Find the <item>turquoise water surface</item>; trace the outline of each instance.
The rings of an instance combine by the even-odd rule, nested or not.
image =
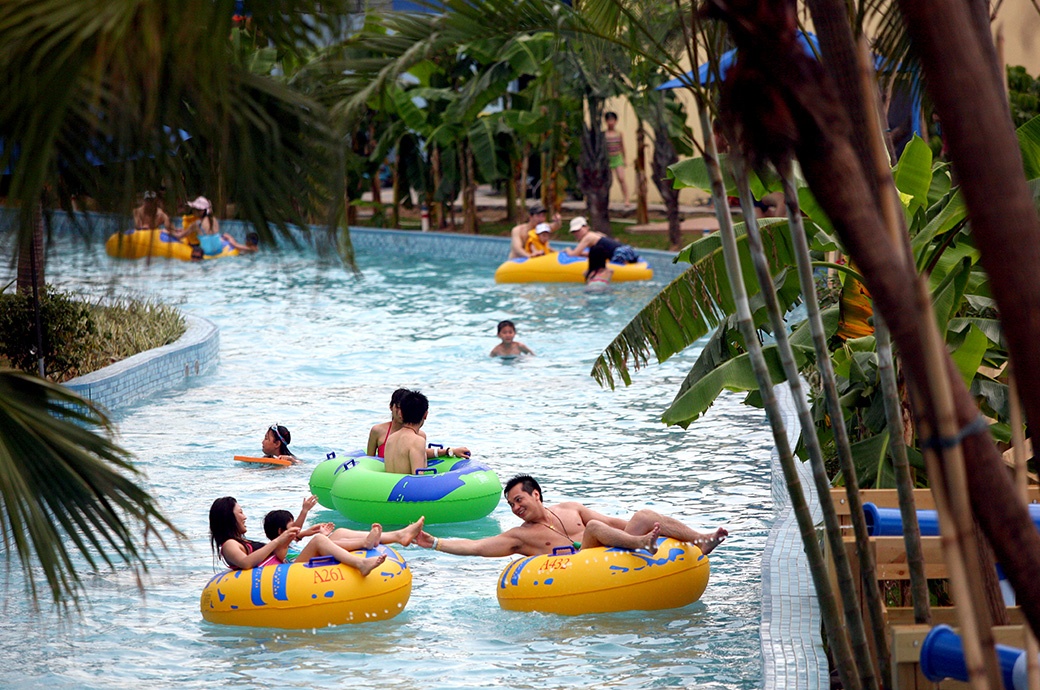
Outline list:
[[[763,415],[727,395],[688,430],[664,427],[658,420],[694,360],[697,348],[635,375],[634,386],[614,391],[600,388],[588,375],[594,358],[661,285],[624,283],[604,295],[586,295],[579,285],[495,285],[492,265],[365,252],[360,255],[361,279],[308,250],[189,264],[176,261],[122,263],[61,239],[48,258],[48,281],[93,295],[152,294],[220,326],[220,363],[187,384],[115,413],[120,442],[134,453],[151,492],[186,536],[152,565],[141,592],[128,568],[87,576],[84,610],[63,618],[47,607],[35,614],[25,600],[23,578],[11,562],[5,567],[4,612],[0,627],[0,685],[8,687],[358,687],[439,688],[671,687],[756,688],[759,684],[760,555],[772,515],[768,478],[770,439]],[[571,617],[502,611],[493,587],[508,559],[463,558],[413,547],[402,550],[415,576],[411,600],[402,614],[390,621],[297,632],[217,626],[201,620],[198,594],[219,567],[208,548],[207,510],[215,497],[233,494],[247,511],[249,536],[262,540],[262,516],[276,507],[298,512],[312,467],[328,452],[362,448],[370,426],[387,418],[389,395],[397,386],[420,387],[432,401],[426,429],[431,441],[468,446],[504,480],[525,471],[541,480],[547,502],[578,499],[607,514],[624,516],[644,506],[678,517],[700,529],[726,524],[733,537],[711,556],[712,578],[701,601],[681,609]],[[233,463],[234,454],[258,454],[263,431],[274,422],[288,426],[303,466],[283,469]],[[518,524],[503,501],[488,519],[430,528],[438,536],[485,537]],[[515,319],[519,336],[538,356],[508,361],[489,359],[497,320]],[[335,513],[319,508],[312,519],[348,524]]]

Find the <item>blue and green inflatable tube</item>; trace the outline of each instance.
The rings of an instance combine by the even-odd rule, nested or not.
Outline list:
[[[333,508],[350,520],[366,524],[376,522],[391,525],[408,524],[425,515],[426,524],[435,524],[470,521],[487,516],[497,506],[502,494],[502,485],[496,473],[489,467],[467,458],[436,458],[430,460],[428,468],[409,475],[387,473],[381,458],[352,453],[347,459],[336,458],[322,462],[312,472],[310,488],[323,506]]]

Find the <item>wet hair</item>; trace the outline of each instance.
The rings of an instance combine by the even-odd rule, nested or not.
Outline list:
[[[524,492],[532,495],[536,489],[539,494],[539,500],[542,501],[542,490],[539,484],[534,478],[529,475],[523,474],[518,474],[510,479],[506,484],[504,490],[504,496],[508,496],[510,490],[519,484]]]
[[[191,254],[191,260],[202,260],[204,256],[204,251],[200,245],[192,245]]]
[[[264,531],[269,540],[273,540],[277,538],[281,532],[285,530],[294,519],[294,516],[289,511],[283,510],[274,510],[266,514],[264,518]]]
[[[274,440],[279,443],[279,448],[278,455],[292,455],[291,451],[288,449],[288,445],[291,441],[291,435],[289,431],[286,427],[279,425],[273,425],[268,429],[268,433],[274,433]]]
[[[421,422],[428,411],[429,407],[428,399],[420,392],[416,390],[411,390],[402,399],[399,406],[403,424],[415,424]]]
[[[259,246],[259,237],[258,233],[254,232],[248,232],[245,237],[245,242],[247,246]]]
[[[515,332],[516,328],[515,323],[510,320],[504,320],[499,322],[497,326],[497,333],[501,333],[502,329],[506,327],[511,327]]]
[[[242,535],[239,531],[234,512],[237,502],[235,498],[226,496],[215,500],[211,506],[209,514],[210,536],[211,547],[217,555],[221,557],[221,548],[224,542],[232,539],[241,541]]]
[[[613,119],[613,120],[617,120],[618,118],[617,114],[612,111],[608,111],[604,113],[604,120]]]
[[[400,388],[395,390],[392,394],[390,401],[390,407],[399,407],[402,400],[407,394],[411,392],[409,389],[404,388]]]

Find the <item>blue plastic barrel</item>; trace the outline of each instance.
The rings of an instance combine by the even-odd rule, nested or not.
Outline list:
[[[964,682],[968,682],[968,677],[961,638],[948,625],[937,625],[929,632],[922,645],[920,656],[920,670],[929,681],[937,683],[948,678]],[[1014,690],[1014,671],[1017,660],[1025,654],[1022,649],[1001,645],[995,645],[1005,690]]]
[[[870,502],[863,505],[868,536],[902,536],[903,528],[900,508],[880,508]],[[921,536],[939,536],[937,510],[918,510],[917,515]],[[1033,522],[1040,530],[1040,504],[1029,504],[1028,509]]]

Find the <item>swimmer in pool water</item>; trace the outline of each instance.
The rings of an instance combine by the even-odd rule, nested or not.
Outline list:
[[[522,343],[514,340],[516,333],[516,328],[514,323],[509,320],[502,320],[497,327],[497,333],[502,342],[490,352],[490,357],[505,356],[516,356],[522,354],[534,355],[535,353]]]
[[[300,460],[288,449],[288,445],[291,440],[291,435],[288,429],[282,425],[273,424],[268,428],[263,439],[261,447],[264,457],[276,458],[288,461],[293,464],[300,464]]]

